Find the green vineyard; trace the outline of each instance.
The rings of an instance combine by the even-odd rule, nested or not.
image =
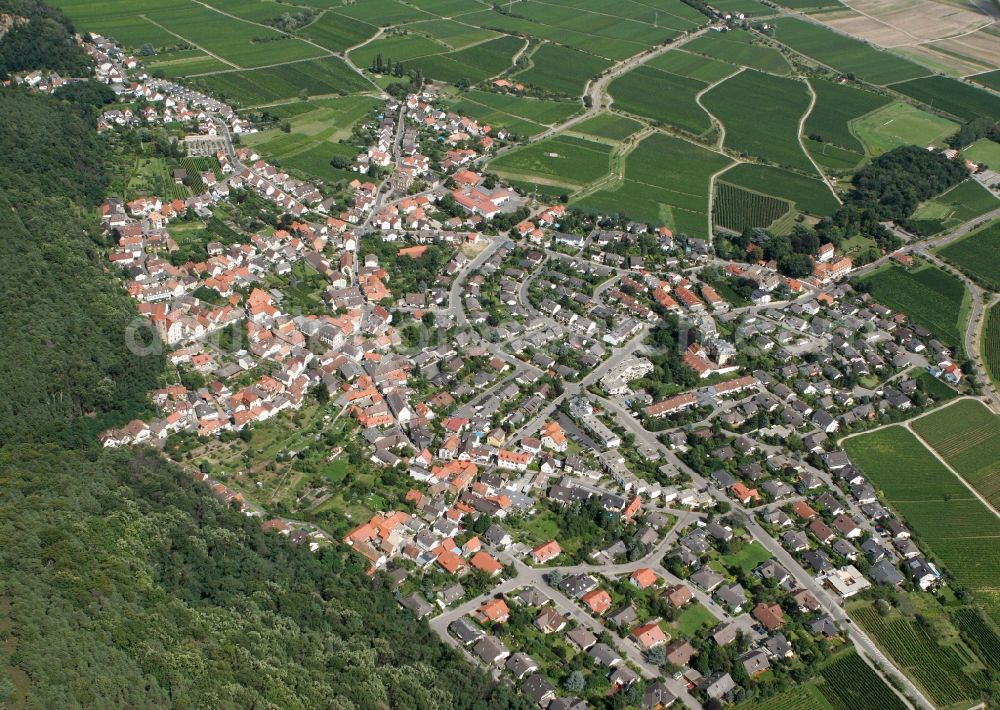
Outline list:
[[[873,607],[863,607],[855,611],[856,620],[874,637],[876,642],[903,671],[917,682],[937,705],[948,706],[979,697],[978,685],[963,671],[967,663],[962,657],[955,646],[941,646],[915,623],[903,618],[883,618]]]
[[[717,185],[714,209],[714,220],[717,225],[735,231],[740,232],[749,227],[766,227],[787,213],[792,208],[789,202],[771,196],[747,190],[728,183],[721,182]]]
[[[1000,671],[1000,636],[997,632],[975,609],[964,608],[952,612],[952,619],[964,638],[973,648],[984,663],[994,671]]]
[[[856,653],[850,653],[827,666],[820,672],[825,682],[818,686],[825,699],[837,710],[905,710],[906,706],[874,671]]]
[[[1000,386],[1000,304],[994,304],[987,313],[982,342],[983,356],[990,377],[996,386]]]

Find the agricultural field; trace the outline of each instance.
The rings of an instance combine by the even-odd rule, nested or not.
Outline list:
[[[805,154],[798,140],[799,121],[808,108],[810,100],[805,86],[800,81],[777,77],[752,70],[747,70],[715,86],[702,97],[702,102],[709,111],[725,125],[725,147],[775,163],[815,174],[815,170]],[[767,107],[767,120],[761,120],[761,106]]]
[[[706,17],[678,0],[660,0],[654,5],[629,2],[618,3],[610,7],[604,2],[585,2],[521,3],[516,13],[504,14],[486,9],[461,15],[463,22],[552,41],[614,61],[618,61],[673,38],[704,23]]]
[[[450,19],[437,19],[433,20],[422,21],[407,25],[405,30],[415,32],[434,39],[447,45],[453,49],[461,49],[473,44],[497,38],[498,34],[490,30],[473,27]]]
[[[890,99],[864,90],[819,79],[811,79],[810,83],[816,95],[816,103],[805,123],[804,128],[806,135],[818,137],[824,143],[829,143],[857,154],[863,156],[864,146],[851,129],[852,122],[890,103]]]
[[[877,85],[884,85],[930,75],[929,70],[917,64],[816,24],[790,17],[783,17],[773,21],[776,28],[775,38],[798,52],[847,75],[853,75]]]
[[[734,231],[741,232],[748,227],[767,227],[790,211],[791,205],[787,201],[757,192],[752,191],[724,182],[718,182],[716,186],[716,195],[713,203],[715,224]]]
[[[675,231],[698,237],[706,237],[708,228],[707,205],[710,176],[725,167],[730,160],[724,156],[677,138],[657,133],[646,138],[626,158],[622,183],[613,188],[606,188],[585,197],[576,202],[577,206],[607,214],[625,214],[635,219],[666,225]]]
[[[642,130],[643,125],[637,121],[611,113],[600,113],[572,126],[571,131],[589,136],[616,141],[621,141]]]
[[[703,55],[693,54],[680,49],[676,49],[664,53],[649,60],[644,65],[663,71],[680,76],[698,80],[707,84],[722,80],[737,71],[738,67],[730,63],[712,59]]]
[[[954,346],[962,344],[962,326],[963,302],[967,297],[965,287],[959,279],[934,266],[928,265],[909,270],[897,265],[880,268],[860,281],[868,287],[874,299],[893,310],[905,314],[909,320],[925,327],[945,344]]]
[[[756,699],[746,703],[742,703],[737,706],[738,710],[830,710],[833,706],[825,700],[815,683],[805,683],[796,685],[776,695],[766,698]]]
[[[770,14],[774,11],[756,0],[713,0],[713,7],[719,10],[735,13],[742,13],[748,17],[752,17],[756,15]]]
[[[310,96],[318,96],[336,94],[344,95],[349,93],[373,89],[372,85],[348,67],[346,63],[334,56],[305,62],[299,62],[260,69],[207,75],[199,78],[196,82],[222,99],[243,107],[262,105],[296,97],[304,91]]]
[[[966,148],[962,150],[962,156],[975,162],[984,164],[995,169],[1000,167],[1000,144],[987,138],[982,138]]]
[[[376,99],[364,96],[352,96],[334,100],[318,99],[285,106],[270,110],[283,116],[290,124],[290,132],[286,134],[277,127],[244,137],[243,143],[260,151],[286,168],[300,172],[306,177],[322,180],[330,184],[350,177],[353,173],[333,168],[329,163],[335,154],[352,160],[357,155],[357,147],[338,142],[349,137],[355,124],[371,115],[379,104]]]
[[[991,290],[1000,290],[1000,261],[997,257],[1000,252],[1000,221],[996,221],[939,250],[939,255],[950,261]],[[993,208],[999,206],[996,199],[991,196]]]
[[[982,338],[982,356],[989,376],[995,387],[1000,388],[1000,303],[994,305],[987,311]]]
[[[231,68],[249,68],[322,56],[322,50],[272,29],[228,15],[209,6],[183,0],[105,0],[98,2],[83,0],[62,0],[56,4],[82,29],[112,35],[130,47],[137,48],[148,42],[157,47],[167,47],[183,42],[219,56]],[[282,13],[262,3],[264,20]],[[232,8],[226,7],[225,12],[231,12]]]
[[[742,30],[735,30],[724,33],[711,32],[686,43],[684,47],[686,51],[704,55],[730,64],[743,66],[772,74],[787,75],[791,69],[789,63],[779,51],[771,47],[753,43],[753,35]]]
[[[415,21],[432,19],[436,16],[419,8],[414,4],[404,3],[397,0],[380,0],[374,1],[369,0],[364,2],[357,2],[346,5],[340,10],[341,14],[360,21],[383,27]],[[324,5],[329,4],[324,0],[320,4]]]
[[[300,35],[332,51],[338,52],[343,51],[375,35],[378,30],[374,25],[345,16],[332,11],[328,10],[299,31]]]
[[[612,147],[606,144],[571,136],[559,135],[525,146],[500,156],[490,162],[489,169],[504,177],[509,176],[543,184],[564,186],[571,189],[580,187],[604,177],[609,172]]]
[[[943,146],[945,138],[953,134],[959,128],[956,123],[901,102],[896,102],[882,108],[856,121],[853,127],[855,133],[872,155],[877,155],[903,145],[932,145]]]
[[[448,105],[450,109],[473,118],[482,123],[505,128],[521,137],[529,137],[541,132],[550,125],[562,122],[582,110],[578,102],[546,100],[514,96],[472,90],[459,93]]]
[[[911,422],[913,430],[974,488],[996,508],[1000,509],[1000,418],[978,401],[963,399]]]
[[[995,90],[1000,91],[1000,70],[996,70],[990,72],[984,73],[969,77],[969,79],[981,85]]]
[[[819,165],[829,173],[834,174],[853,173],[865,158],[864,154],[844,149],[830,143],[817,141],[804,137],[803,142],[808,152]]]
[[[963,647],[961,651],[954,645],[944,645],[940,643],[914,621],[895,613],[888,617],[881,616],[869,602],[852,609],[852,616],[872,637],[901,670],[916,682],[938,707],[947,707],[963,703],[967,705],[979,696],[977,684],[965,671],[969,665],[963,656],[969,654]],[[982,670],[974,666],[971,671]]]
[[[978,217],[1000,207],[1000,201],[995,195],[973,179],[968,179],[935,198],[921,205],[912,215],[912,219],[922,224],[922,233],[930,235],[941,232]]]
[[[407,68],[418,68],[429,78],[449,83],[458,83],[464,80],[474,83],[501,74],[513,64],[513,57],[524,45],[524,40],[507,35],[457,51],[423,56],[404,63]]]
[[[823,697],[834,710],[905,710],[906,706],[874,671],[853,651],[823,666],[819,676],[825,681],[817,686]]]
[[[844,440],[843,445],[853,462],[884,495],[887,503],[899,513],[920,537],[926,547],[962,585],[974,593],[994,621],[1000,618],[1000,558],[993,553],[1000,540],[1000,519],[964,487],[930,452],[915,435],[900,426],[891,427]]]
[[[774,167],[744,163],[737,165],[724,173],[719,179],[734,185],[792,202],[797,210],[818,216],[825,216],[833,213],[837,209],[838,204],[833,194],[823,181]]]
[[[611,65],[611,61],[577,50],[545,42],[530,55],[530,67],[510,75],[514,80],[552,92],[577,97],[583,94],[586,85],[591,78],[595,77]]]
[[[360,68],[364,69],[372,66],[376,57],[380,54],[387,61],[406,63],[415,58],[449,51],[448,47],[421,35],[412,34],[384,36],[352,51],[348,55],[353,63]]]
[[[994,117],[1000,115],[1000,97],[960,81],[942,76],[933,76],[895,84],[891,88],[937,109],[948,113],[963,121],[968,121],[981,116]]]
[[[695,96],[708,85],[699,81],[645,66],[640,66],[611,82],[609,92],[613,98],[617,109],[671,125],[696,135],[703,135],[712,128],[711,117],[696,103]]]

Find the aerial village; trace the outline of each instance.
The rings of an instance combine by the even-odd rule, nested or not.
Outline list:
[[[542,708],[586,708],[588,697],[634,691],[642,708],[729,702],[760,679],[789,673],[860,639],[843,610],[844,601],[874,587],[936,588],[945,580],[832,437],[906,416],[934,401],[942,387],[963,387],[963,371],[944,344],[845,281],[859,270],[829,244],[819,248],[811,277],[781,276],[774,263],[721,261],[708,242],[659,226],[577,214],[562,204],[540,203],[481,172],[477,166],[511,136],[439,107],[432,83],[400,100],[389,98],[365,127],[368,147],[358,155],[347,195],[292,176],[237,140],[258,129],[233,109],[202,93],[149,75],[105,37],[88,42],[98,76],[127,103],[142,97],[146,109],[112,108],[102,116],[100,128],[111,133],[179,122],[198,128],[178,142],[205,169],[171,176],[191,194],[108,198],[100,209],[110,260],[179,379],[151,394],[157,415],[99,435],[105,447],[239,438],[321,401],[329,426],[345,424],[366,455],[364,464],[398,487],[398,504],[343,523],[337,535],[291,515],[272,515],[256,499],[252,481],[190,466],[221,500],[261,519],[262,526],[309,548],[340,547],[397,588],[399,602],[469,659],[510,680]],[[248,203],[275,219],[243,232],[232,218],[194,261],[178,259],[186,221],[223,222]],[[62,78],[41,75],[24,80],[39,91],[52,90]],[[429,141],[446,147],[433,158],[421,150]],[[915,258],[904,250],[884,257],[905,264]],[[343,445],[329,447],[329,461],[345,455]],[[424,274],[429,254],[438,254],[434,273]],[[739,306],[721,294],[746,293]]]

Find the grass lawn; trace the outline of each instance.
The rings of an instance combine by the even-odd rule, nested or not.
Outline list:
[[[752,542],[737,552],[727,555],[722,556],[722,562],[728,568],[738,569],[745,573],[749,572],[762,563],[768,560],[773,556],[762,546],[756,542]]]
[[[942,146],[945,138],[953,134],[958,129],[958,124],[954,122],[901,102],[895,102],[853,122],[853,130],[872,155],[877,155],[903,145],[933,145]]]
[[[692,602],[683,610],[675,621],[667,626],[672,630],[676,630],[678,635],[688,638],[692,638],[702,629],[714,627],[718,622],[718,618],[699,602]]]

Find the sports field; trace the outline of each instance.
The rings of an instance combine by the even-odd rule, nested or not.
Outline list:
[[[853,462],[884,495],[886,502],[904,518],[931,552],[955,577],[958,582],[973,592],[995,620],[1000,618],[1000,557],[994,552],[1000,541],[1000,519],[982,503],[930,453],[915,435],[900,426],[894,426],[845,440],[842,444]]]
[[[1000,290],[1000,229],[1000,221],[996,221],[939,250],[940,255],[960,268],[991,290]],[[993,208],[1000,206],[1000,201],[990,195]]]
[[[744,163],[737,165],[719,177],[723,181],[792,202],[798,210],[818,216],[825,216],[833,213],[839,205],[829,188],[819,179],[814,179],[776,167]]]
[[[726,166],[729,161],[726,157],[677,138],[657,133],[646,138],[626,158],[623,181],[613,188],[604,189],[584,197],[575,203],[578,207],[608,214],[624,214],[636,219],[669,226],[675,231],[698,237],[706,237],[708,228],[707,212],[709,179],[712,174]]]
[[[874,84],[884,85],[930,75],[931,71],[919,65],[817,24],[790,17],[784,17],[774,20],[776,39],[797,51],[843,73],[855,75]]]
[[[875,300],[895,311],[905,314],[909,320],[925,327],[947,345],[954,346],[962,344],[962,329],[963,301],[967,297],[965,287],[959,279],[934,266],[928,265],[909,271],[898,265],[891,265],[880,269],[864,277],[861,281],[869,287]]]
[[[723,123],[726,129],[725,147],[781,165],[815,174],[815,170],[797,141],[799,122],[809,105],[810,101],[806,86],[798,80],[781,78],[753,70],[747,70],[716,85],[703,96],[702,100],[707,109]],[[761,107],[767,107],[766,120],[762,120]]]
[[[916,433],[956,470],[963,478],[996,508],[1000,510],[1000,418],[978,401],[963,399],[913,421],[912,426]]]
[[[992,141],[987,138],[982,138],[963,150],[962,153],[965,158],[972,160],[978,163],[982,163],[994,169],[1000,168],[1000,143]]]
[[[854,132],[873,156],[904,145],[934,146],[943,146],[945,138],[953,134],[958,128],[958,124],[954,122],[901,102],[895,102],[857,120],[853,125]]]

